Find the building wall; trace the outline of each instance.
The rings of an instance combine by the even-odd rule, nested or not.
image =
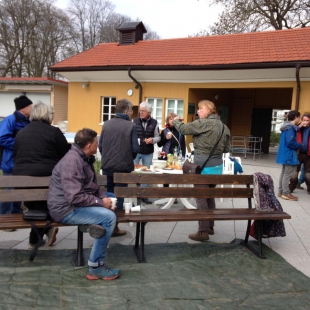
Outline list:
[[[55,111],[53,123],[55,126],[59,122],[68,120],[68,87],[60,86],[55,84],[52,92],[51,95],[51,103],[54,107],[54,111]]]
[[[195,120],[195,114],[188,114],[188,103],[198,103],[199,100],[208,99],[214,102],[217,107],[226,106],[228,110],[228,120],[227,124],[231,129],[233,135],[241,134],[245,135],[250,133],[251,125],[251,115],[253,107],[270,107],[280,109],[290,109],[295,107],[296,91],[296,82],[288,82],[252,83],[223,83],[219,84],[211,83],[141,83],[143,90],[142,101],[146,98],[162,98],[164,103],[167,98],[176,99],[183,99],[185,104],[184,109],[184,115],[185,122]],[[102,126],[100,122],[101,118],[101,99],[103,96],[108,97],[116,97],[116,100],[127,98],[135,105],[133,117],[137,117],[138,113],[139,97],[139,90],[134,88],[135,83],[101,83],[90,82],[88,88],[82,88],[82,83],[73,83],[69,82],[69,89],[68,114],[68,130],[74,132],[84,127],[88,127],[93,129],[100,133]],[[300,109],[301,113],[310,110],[310,81],[301,83]],[[133,94],[130,98],[127,94],[128,89],[133,89]],[[217,93],[218,99],[214,100]]]

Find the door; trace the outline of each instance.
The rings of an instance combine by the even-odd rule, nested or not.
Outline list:
[[[266,154],[270,153],[269,152],[270,134],[271,130],[272,110],[271,108],[253,108],[252,113],[251,134],[254,137],[262,137],[262,144],[261,151]]]

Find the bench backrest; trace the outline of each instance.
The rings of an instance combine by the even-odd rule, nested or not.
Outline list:
[[[3,202],[26,201],[42,201],[47,200],[48,190],[50,179],[50,177],[44,177],[22,176],[0,176],[0,201]],[[107,184],[107,180],[106,176],[98,175],[97,178],[97,184],[100,186],[104,186]],[[4,190],[1,188],[6,188],[11,190]]]
[[[114,183],[129,184],[129,187],[115,187],[115,196],[121,198],[164,198],[168,197],[179,198],[253,198],[253,175],[205,175],[183,174],[165,174],[143,173],[137,173],[114,173]],[[222,185],[227,185],[224,187],[208,188],[190,187],[187,186],[192,184],[203,185],[211,184]],[[157,187],[158,184],[168,184],[185,185],[185,187]],[[141,187],[141,184],[148,184],[153,186],[148,188]],[[234,185],[234,188],[228,185]]]

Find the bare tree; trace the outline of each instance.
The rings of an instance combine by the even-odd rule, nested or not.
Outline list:
[[[277,30],[304,27],[310,26],[310,4],[309,0],[210,0],[210,4],[222,5],[224,8],[223,12],[219,15],[219,20],[206,31],[202,31],[196,35],[220,34],[231,33],[252,32],[273,29]]]

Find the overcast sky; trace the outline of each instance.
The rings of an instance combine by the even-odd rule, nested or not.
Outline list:
[[[110,0],[116,7],[115,12],[125,15],[127,15],[134,19],[138,18],[143,22],[148,25],[163,39],[187,37],[205,29],[216,21],[221,8],[214,6],[209,7],[207,0],[125,0]],[[64,8],[67,4],[67,0],[58,0],[58,6]]]

